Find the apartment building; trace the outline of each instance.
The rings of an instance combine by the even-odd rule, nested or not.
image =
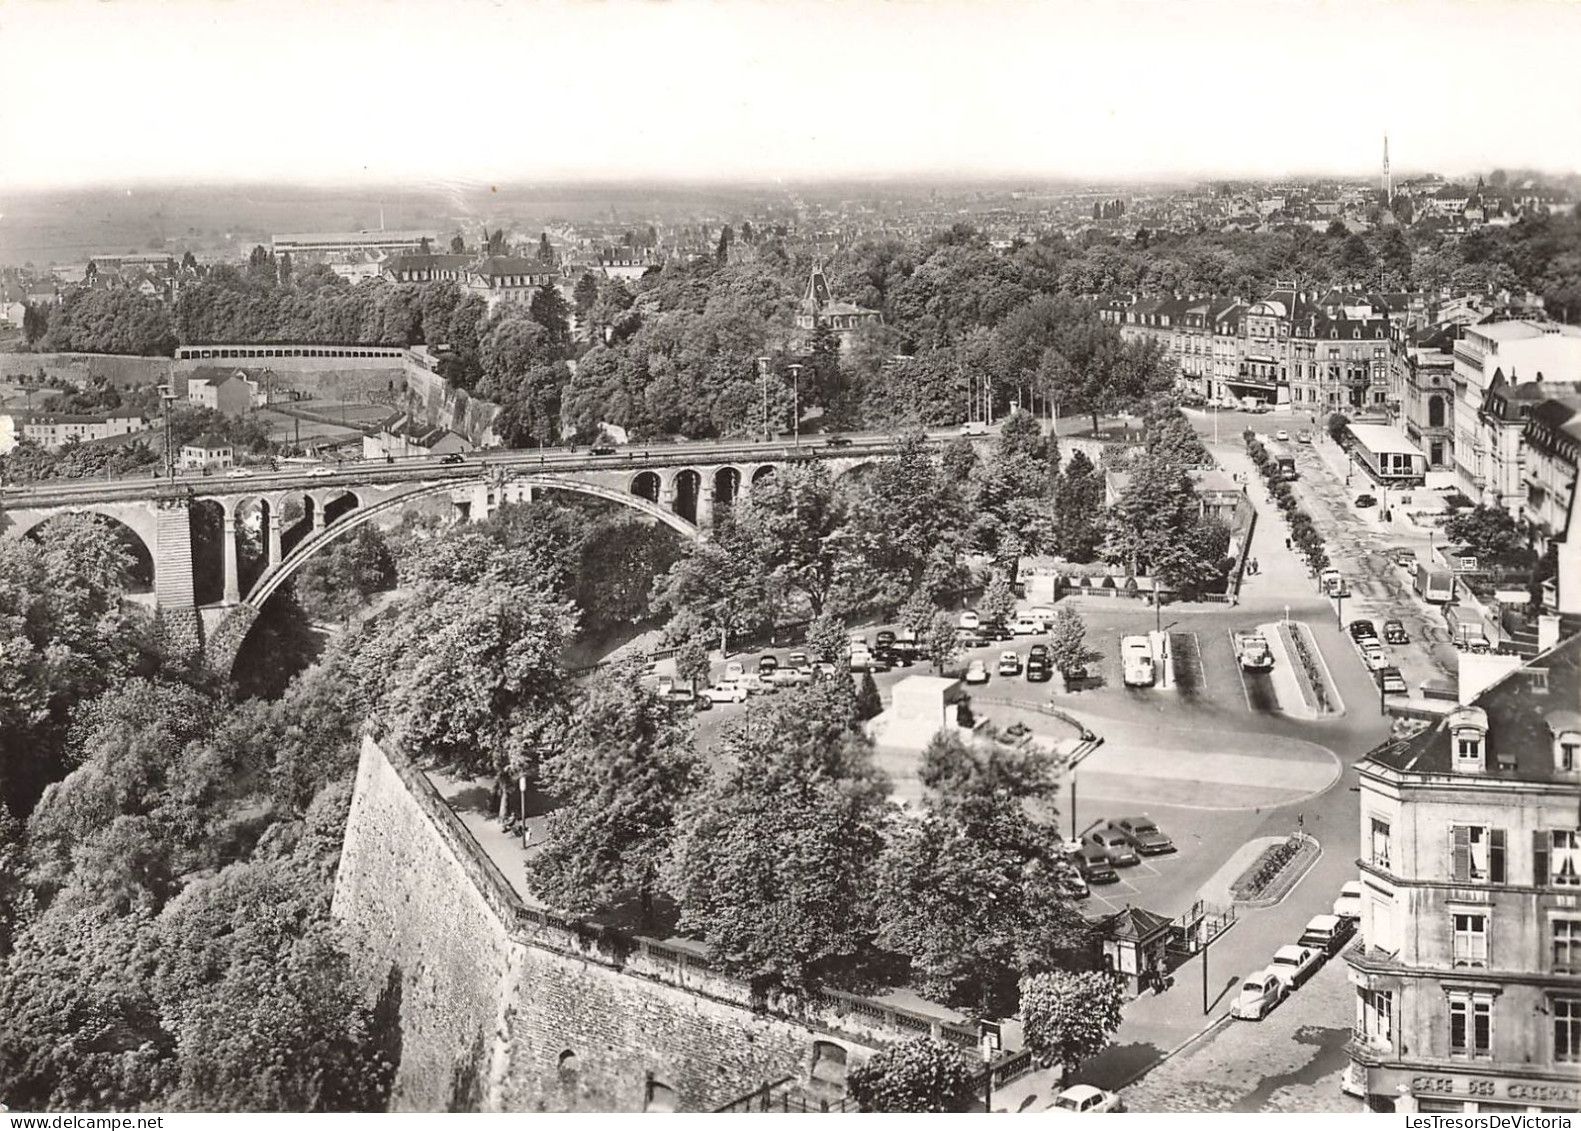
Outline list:
[[[1581,1108],[1581,709],[1581,636],[1572,636],[1519,667],[1511,657],[1477,657],[1462,667],[1463,704],[1421,734],[1384,744],[1359,762],[1362,906],[1360,940],[1344,955],[1356,993],[1356,1017],[1345,1090],[1364,1097],[1373,1110],[1419,1112],[1574,1112]]]
[[[1400,369],[1402,384],[1399,394],[1401,427],[1425,454],[1427,471],[1452,471],[1454,467],[1454,417],[1455,389],[1453,377],[1452,337],[1447,332],[1418,339],[1417,344],[1407,344],[1403,351],[1403,365]]]
[[[141,432],[149,426],[147,420],[141,416],[129,414],[87,414],[38,413],[19,417],[21,438],[51,451],[57,450],[68,443],[96,441]]]
[[[1581,328],[1529,319],[1466,326],[1453,348],[1453,381],[1455,390],[1454,457],[1460,489],[1474,501],[1505,507],[1519,518],[1525,496],[1518,483],[1520,421],[1505,418],[1512,388],[1534,381],[1571,381],[1581,378]],[[1498,405],[1488,405],[1490,391],[1502,399]]]
[[[1545,552],[1552,539],[1564,540],[1575,507],[1578,472],[1581,468],[1581,394],[1573,392],[1547,397],[1531,406],[1523,434],[1524,454],[1521,469],[1525,492],[1523,517],[1537,549]]]

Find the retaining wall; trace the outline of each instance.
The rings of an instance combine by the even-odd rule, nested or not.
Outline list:
[[[928,1032],[968,1049],[976,1043],[973,1029],[833,990],[800,997],[765,997],[696,956],[653,940],[627,936],[524,904],[427,779],[397,748],[365,736],[335,891],[333,913],[346,930],[362,994],[369,1003],[398,989],[400,1058],[391,1103],[396,1110],[642,1111],[655,1091],[672,1095],[679,1111],[714,1110],[776,1079],[809,1079],[820,1043],[835,1047],[854,1065],[888,1042]]]

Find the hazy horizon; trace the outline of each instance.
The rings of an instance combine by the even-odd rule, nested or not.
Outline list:
[[[1376,177],[1387,131],[1397,178],[1430,171],[1449,177],[1502,166],[1566,174],[1581,168],[1581,132],[1575,120],[1571,49],[1581,38],[1581,5],[1515,0],[1506,3],[1211,0],[1119,0],[1103,5],[1064,0],[783,0],[496,4],[473,0],[215,3],[210,0],[9,0],[0,21],[0,190],[288,183],[341,190],[405,184],[431,191],[494,185],[654,183],[763,188],[841,182],[930,181],[1080,185]]]

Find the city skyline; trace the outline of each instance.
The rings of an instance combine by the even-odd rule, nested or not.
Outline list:
[[[1101,181],[1343,176],[1376,178],[1386,131],[1397,181],[1423,171],[1454,175],[1502,166],[1565,173],[1581,167],[1581,136],[1569,115],[1564,50],[1581,28],[1581,6],[1523,3],[1493,6],[1433,0],[1385,5],[1142,0],[1100,7],[1060,3],[850,3],[493,6],[469,2],[307,5],[121,3],[9,5],[0,38],[0,89],[14,110],[0,115],[0,189],[277,180],[344,185],[666,180],[758,183],[927,177]],[[1486,69],[1500,72],[1499,98],[1454,77]],[[181,57],[173,73],[143,71],[177,46]]]

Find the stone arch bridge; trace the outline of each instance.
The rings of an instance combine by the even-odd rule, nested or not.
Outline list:
[[[153,478],[74,482],[6,490],[0,497],[0,537],[21,537],[61,514],[92,513],[124,525],[146,573],[152,574],[152,597],[167,630],[186,637],[189,648],[203,647],[212,668],[228,672],[254,620],[269,598],[320,550],[362,525],[424,499],[449,498],[455,518],[481,521],[506,502],[530,501],[539,490],[567,491],[605,499],[634,509],[692,539],[704,538],[716,515],[793,463],[822,462],[837,476],[898,450],[898,441],[875,436],[844,444],[684,443],[625,448],[606,454],[561,451],[476,453],[458,464],[425,457],[233,476],[182,475],[175,481]],[[222,530],[218,550],[219,593],[202,594],[195,589],[194,513],[205,509],[209,527]]]

